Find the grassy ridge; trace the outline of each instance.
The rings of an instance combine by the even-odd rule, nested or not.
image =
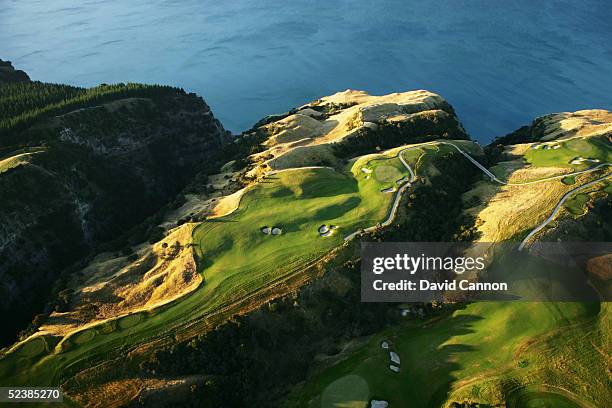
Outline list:
[[[199,267],[205,278],[205,284],[189,295],[173,303],[149,312],[132,315],[82,331],[61,340],[49,337],[34,339],[20,345],[0,361],[0,375],[2,383],[48,385],[56,384],[83,369],[117,355],[135,345],[160,336],[171,334],[177,329],[192,322],[202,320],[208,314],[267,285],[273,280],[300,270],[309,262],[323,255],[342,243],[345,234],[380,222],[386,217],[394,195],[379,192],[391,182],[386,176],[383,183],[361,171],[361,167],[368,166],[375,172],[379,166],[393,167],[399,171],[401,164],[397,158],[375,155],[351,164],[341,172],[326,168],[293,170],[272,175],[245,194],[237,211],[227,217],[202,223],[194,232],[195,253],[199,256]],[[340,226],[334,235],[327,237],[319,237],[317,230],[321,224],[332,224]],[[259,229],[264,225],[277,225],[284,229],[281,236],[264,235]],[[415,150],[405,154],[404,158],[413,164],[422,152]],[[402,177],[408,174],[404,168]]]

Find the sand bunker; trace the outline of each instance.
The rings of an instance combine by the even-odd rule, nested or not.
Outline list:
[[[587,163],[598,163],[601,161],[598,159],[584,158],[580,157],[576,157],[569,163],[572,164],[578,164],[576,165]]]
[[[400,365],[400,359],[399,355],[395,352],[392,351],[388,354],[390,354],[390,358],[391,362],[397,365]]]
[[[321,225],[318,229],[318,232],[321,237],[326,237],[331,236],[338,227],[334,225],[328,225],[330,226],[323,224],[325,225]]]
[[[263,226],[265,227],[261,227],[260,230],[263,234],[268,235],[278,235],[282,234],[282,229],[276,226],[271,227],[267,226]]]
[[[391,371],[396,372],[396,373],[400,371],[400,359],[399,355],[395,352],[390,350],[389,355],[390,359],[390,363],[389,367]]]

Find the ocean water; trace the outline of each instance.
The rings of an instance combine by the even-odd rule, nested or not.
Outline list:
[[[439,0],[434,2],[410,0],[361,2],[340,0],[311,1],[219,0],[100,0],[78,1],[56,0],[0,0],[0,58],[12,60],[17,68],[26,70],[33,79],[87,86],[105,83],[133,81],[176,85],[202,95],[228,129],[239,133],[267,114],[279,113],[316,98],[349,88],[379,94],[425,88],[441,94],[454,106],[467,129],[477,140],[485,141],[513,130],[545,113],[591,108],[612,109],[612,6],[609,0],[557,1],[524,0],[492,1]]]

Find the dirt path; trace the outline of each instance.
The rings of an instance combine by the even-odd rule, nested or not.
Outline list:
[[[463,150],[453,143],[442,141],[435,141],[414,146],[401,150],[398,154],[398,158],[410,173],[410,180],[406,181],[400,188],[397,193],[388,218],[379,225],[383,227],[390,225],[395,217],[402,195],[407,188],[413,183],[416,178],[415,173],[401,155],[406,151],[421,148],[424,146],[440,144],[449,145],[453,147],[493,181],[503,185],[518,186],[535,184],[577,175],[593,172],[605,167],[612,165],[611,163],[602,163],[588,169],[560,175],[548,177],[543,179],[518,183],[510,183],[499,179],[498,177]],[[578,187],[570,191],[563,196],[551,214],[544,222],[533,229],[520,244],[519,249],[521,251],[531,238],[546,226],[556,216],[562,205],[570,196],[579,190],[591,186],[612,176],[612,172],[598,179]],[[355,231],[344,238],[345,241],[350,241],[362,232],[373,232],[378,226],[378,224],[373,226]]]
[[[419,145],[406,148],[400,151],[397,156],[402,163],[410,173],[410,179],[405,181],[397,191],[391,210],[387,219],[380,224],[380,226],[385,227],[391,224],[395,217],[404,191],[415,181],[416,177],[415,173],[405,160],[402,155],[406,151],[422,148],[423,145]],[[362,230],[360,229],[346,236],[343,241],[347,242],[350,241],[362,232],[372,232],[378,227],[378,223]]]

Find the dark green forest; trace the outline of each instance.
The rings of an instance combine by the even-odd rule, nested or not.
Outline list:
[[[153,97],[161,95],[177,93],[177,89],[169,86],[137,84],[133,83],[108,85],[104,84],[96,87],[87,89],[65,85],[36,82],[18,82],[0,84],[0,146],[5,146],[9,144],[18,144],[27,142],[18,138],[20,133],[40,120],[67,113],[74,110],[92,106],[118,99],[133,97]]]

